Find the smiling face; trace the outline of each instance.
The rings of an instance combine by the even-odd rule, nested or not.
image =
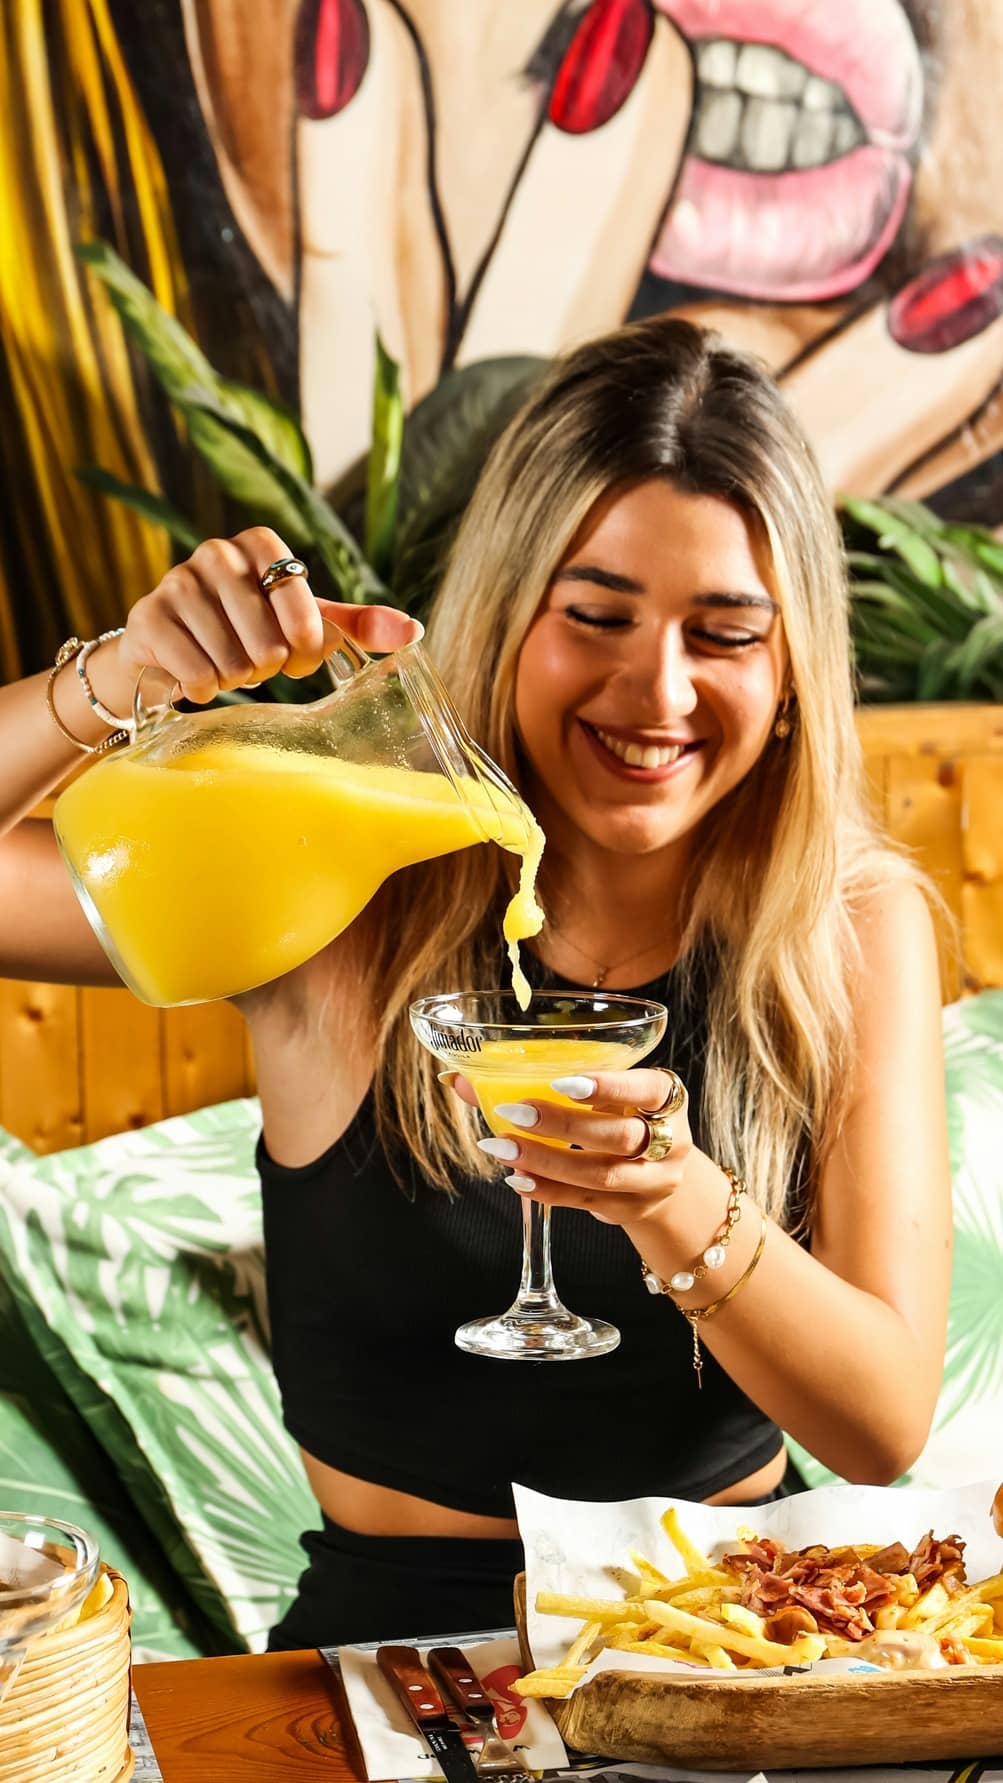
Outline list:
[[[529,791],[549,840],[565,853],[583,838],[615,853],[647,854],[683,841],[718,802],[749,772],[767,744],[783,692],[788,658],[765,545],[741,511],[718,497],[683,493],[665,480],[650,480],[610,494],[596,504],[556,573],[522,646],[515,679],[516,724],[532,782]]]

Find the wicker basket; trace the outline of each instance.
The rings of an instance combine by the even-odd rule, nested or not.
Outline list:
[[[112,1596],[95,1614],[71,1627],[40,1636],[30,1648],[14,1684],[0,1704],[0,1783],[127,1783],[135,1764],[128,1744],[131,1645],[130,1634],[131,1612],[127,1587],[120,1574],[103,1567],[113,1586]]]

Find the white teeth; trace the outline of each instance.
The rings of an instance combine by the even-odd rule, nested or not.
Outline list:
[[[694,149],[704,160],[762,174],[817,167],[843,156],[868,139],[840,86],[816,75],[773,45],[719,39],[705,39],[694,46],[698,79]]]
[[[844,104],[842,91],[836,84],[812,75],[806,83],[802,96],[802,103],[805,109],[812,111],[825,110],[836,110]]]
[[[725,161],[738,143],[742,112],[742,99],[736,91],[710,91],[700,106],[696,143],[698,153],[707,160]]]
[[[661,747],[628,743],[596,727],[596,734],[605,747],[624,761],[625,765],[650,769],[665,766],[674,761],[683,753],[683,745]]]
[[[737,56],[737,45],[728,39],[704,40],[697,47],[696,55],[698,75],[702,84],[729,88],[734,84]]]
[[[822,164],[828,159],[833,131],[833,119],[829,112],[801,112],[792,146],[792,160],[796,168],[803,168]]]
[[[741,144],[746,163],[753,172],[777,172],[785,166],[797,116],[797,107],[793,103],[773,101],[760,98],[750,98],[745,105],[741,131]]]
[[[745,44],[738,57],[734,84],[746,94],[772,99],[799,98],[809,77],[807,69],[778,50],[763,44]]]

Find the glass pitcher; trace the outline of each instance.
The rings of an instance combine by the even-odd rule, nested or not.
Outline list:
[[[338,632],[327,664],[334,691],[305,707],[243,703],[186,715],[168,703],[148,708],[137,685],[128,745],[104,756],[61,794],[54,811],[55,833],[81,903],[122,980],[140,999],[161,1008],[229,997],[273,980],[316,954],[352,921],[391,872],[487,839],[521,854],[536,823],[503,773],[470,738],[435,670],[417,642],[376,660]]]

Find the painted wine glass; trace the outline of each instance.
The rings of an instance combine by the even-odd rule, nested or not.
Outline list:
[[[482,1116],[495,1136],[519,1136],[519,1131],[496,1114],[497,1104],[529,1099],[572,1107],[581,1106],[551,1088],[553,1078],[629,1069],[650,1054],[666,1031],[667,1011],[660,1003],[613,993],[534,992],[530,1008],[523,1012],[511,991],[453,992],[421,999],[410,1007],[411,1026],[420,1042],[449,1068],[462,1072],[474,1086]],[[521,1282],[514,1303],[504,1312],[468,1322],[456,1331],[456,1345],[473,1354],[512,1360],[573,1360],[606,1354],[620,1343],[620,1331],[602,1318],[578,1315],[563,1305],[554,1283],[551,1262],[551,1210],[530,1199],[523,1203],[523,1257]],[[539,1143],[563,1148],[563,1141],[543,1139]]]

